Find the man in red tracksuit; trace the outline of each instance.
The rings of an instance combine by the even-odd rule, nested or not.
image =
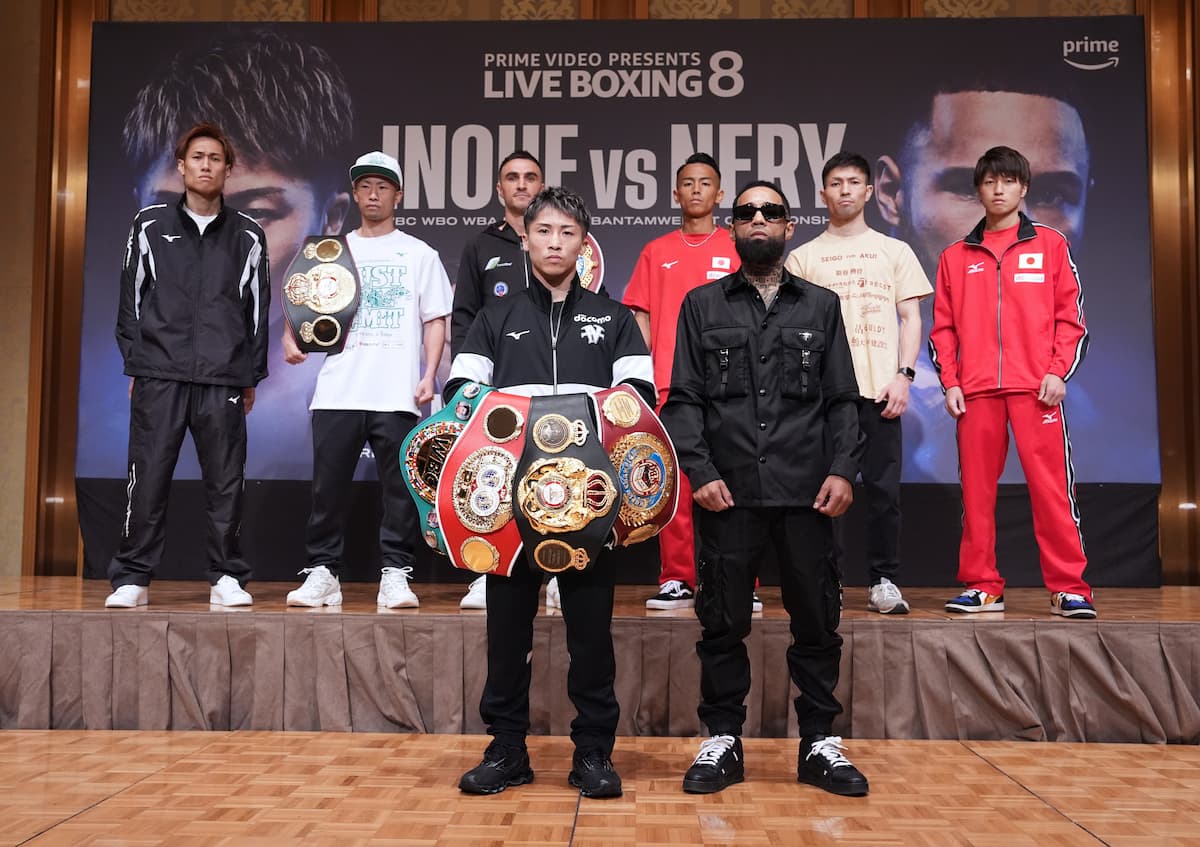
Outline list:
[[[1030,493],[1044,582],[1051,593],[1051,612],[1069,618],[1096,618],[1091,589],[1082,577],[1087,564],[1080,530],[1069,439],[1063,406],[1067,383],[1080,364],[1088,347],[1082,292],[1068,242],[1059,231],[1033,222],[1019,210],[1030,184],[1029,162],[1015,149],[994,146],[977,162],[973,180],[986,216],[971,233],[942,252],[937,275],[930,353],[944,388],[946,409],[956,421],[963,500],[963,530],[958,573],[967,590],[946,604],[948,612],[1004,611],[1004,580],[995,566],[995,507],[998,481],[1005,463],[1010,423]]]

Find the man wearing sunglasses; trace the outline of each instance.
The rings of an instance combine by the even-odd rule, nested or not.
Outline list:
[[[776,185],[759,181],[742,188],[735,202],[731,232],[741,263],[740,271],[689,292],[682,305],[669,396],[662,415],[694,493],[699,539],[697,613],[703,631],[697,649],[701,667],[701,703],[697,712],[710,733],[682,781],[685,792],[712,794],[744,779],[741,737],[750,685],[750,666],[744,640],[750,632],[752,597],[759,562],[771,544],[779,560],[783,604],[789,615],[793,643],[786,653],[790,674],[801,694],[795,701],[800,737],[798,779],[836,794],[858,796],[868,793],[868,780],[846,759],[841,737],[831,735],[833,720],[842,710],[834,694],[840,663],[840,576],[834,550],[831,519],[848,509],[862,451],[857,412],[858,389],[837,294],[796,277],[784,268],[784,249],[794,230],[787,202]]]

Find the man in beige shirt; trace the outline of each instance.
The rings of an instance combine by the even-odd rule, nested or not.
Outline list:
[[[907,614],[910,608],[895,581],[899,565],[900,506],[899,501],[903,447],[901,416],[906,409],[921,341],[920,301],[933,290],[910,245],[869,228],[863,214],[873,190],[869,163],[861,155],[841,151],[824,164],[822,195],[830,211],[827,231],[791,252],[785,267],[794,274],[838,293],[860,393],[859,424],[867,444],[861,468],[867,503],[867,556],[870,585],[868,609],[885,614]],[[839,521],[839,547],[843,547],[844,521]]]

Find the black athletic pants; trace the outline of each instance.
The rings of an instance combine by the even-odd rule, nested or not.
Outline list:
[[[701,702],[697,713],[711,734],[741,735],[746,715],[745,699],[751,686],[750,665],[744,641],[751,629],[752,599],[759,562],[768,544],[774,548],[779,564],[783,604],[789,615],[792,643],[786,654],[790,676],[801,694],[794,700],[800,736],[830,733],[833,719],[842,709],[834,695],[839,673],[842,639],[837,631],[840,621],[840,576],[833,553],[831,520],[809,507],[769,508],[736,507],[720,512],[695,509],[700,535],[696,612],[703,631],[697,649],[701,667]]]
[[[571,725],[571,736],[577,749],[599,748],[611,754],[619,716],[619,706],[614,692],[615,661],[611,631],[615,577],[615,569],[602,553],[594,564],[585,571],[570,570],[557,575],[570,662],[567,680],[568,694],[578,713]],[[488,672],[480,707],[480,716],[498,742],[523,747],[530,727],[529,698],[534,620],[539,607],[543,573],[532,569],[523,554],[509,577],[491,575],[487,577],[487,620]]]
[[[416,415],[404,412],[325,410],[312,411],[313,460],[312,507],[306,533],[306,553],[309,567],[326,566],[335,576],[340,573],[344,544],[344,533],[353,477],[364,443],[369,443],[375,456],[382,497],[382,517],[380,527],[381,566],[402,568],[413,564],[415,539],[419,533],[417,511],[405,484],[400,458],[401,443],[418,421]]]
[[[861,463],[861,476],[865,490],[866,514],[865,554],[869,585],[876,585],[884,577],[895,583],[900,564],[900,541],[901,521],[900,496],[903,444],[901,418],[884,419],[880,414],[887,405],[861,397],[858,404],[859,427],[865,439],[865,450]],[[844,552],[847,546],[848,522],[844,519],[834,519],[834,529],[839,561],[845,564]]]
[[[242,557],[239,542],[246,449],[246,427],[241,388],[139,377],[135,378],[130,411],[127,500],[120,547],[107,572],[114,588],[128,584],[149,586],[153,571],[162,558],[165,535],[165,520],[170,486],[185,431],[192,432],[207,497],[207,529],[208,579],[212,585],[227,574],[243,585],[251,578],[250,568]]]

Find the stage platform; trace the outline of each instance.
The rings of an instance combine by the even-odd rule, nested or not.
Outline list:
[[[416,610],[376,611],[374,584],[346,583],[346,605],[332,609],[287,609],[283,597],[297,583],[253,582],[254,608],[209,608],[206,583],[163,581],[151,586],[151,606],[136,610],[104,610],[105,582],[57,577],[0,580],[0,729],[277,730],[454,733],[482,733],[477,707],[485,672],[485,612],[458,610],[462,585],[413,584],[423,604]],[[1159,589],[1108,589],[1097,594],[1100,621],[1067,621],[1049,615],[1046,591],[1011,588],[1006,613],[956,617],[941,610],[953,589],[908,589],[913,614],[885,617],[865,611],[865,588],[847,588],[842,628],[845,641],[839,696],[845,708],[834,730],[851,738],[1092,741],[1196,743],[1200,738],[1200,587],[1167,587]],[[647,612],[648,586],[621,585],[614,622],[622,735],[687,737],[702,733],[695,712],[699,686],[694,644],[700,630],[691,611]],[[784,655],[790,639],[777,588],[763,587],[764,609],[748,642],[754,682],[748,702],[747,736],[785,737],[796,733]],[[534,733],[567,736],[573,711],[565,692],[566,654],[561,620],[544,608],[536,623],[532,715]]]

